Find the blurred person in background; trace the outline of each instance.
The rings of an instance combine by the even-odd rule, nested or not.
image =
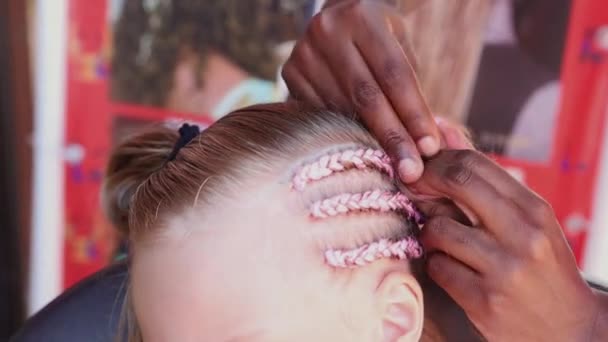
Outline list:
[[[471,106],[468,123],[475,135],[481,149],[487,152],[501,153],[514,158],[536,161],[544,161],[549,158],[559,109],[560,85],[559,79],[571,2],[570,0],[495,0],[491,13],[485,37],[485,44]]]
[[[182,1],[160,0],[115,0],[114,7],[118,9],[114,15],[117,19],[114,28],[114,47],[112,63],[111,97],[115,101],[161,107],[178,112],[197,113],[216,119],[236,108],[251,104],[281,100],[283,95],[275,83],[280,63],[277,48],[278,44],[295,39],[304,19],[312,10],[315,1],[302,0],[288,1],[264,0],[202,0]]]

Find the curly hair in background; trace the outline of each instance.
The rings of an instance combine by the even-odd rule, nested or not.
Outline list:
[[[196,56],[199,70],[204,71],[207,56],[212,52],[219,53],[253,76],[268,80],[274,80],[278,67],[278,62],[274,52],[275,45],[282,41],[295,38],[297,22],[289,11],[306,2],[302,0],[283,1],[271,0],[125,0],[120,17],[114,27],[114,47],[112,63],[111,95],[113,100],[155,106],[164,106],[167,92],[172,88],[173,73],[181,55],[186,51]],[[198,75],[199,87],[203,82]]]

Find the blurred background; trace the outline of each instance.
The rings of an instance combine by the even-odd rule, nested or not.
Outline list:
[[[253,103],[282,101],[288,93],[279,75],[282,63],[314,14],[321,8],[323,1],[299,0],[7,0],[0,2],[0,238],[0,341],[12,334],[28,316],[39,310],[64,290],[122,257],[121,235],[107,222],[99,205],[99,191],[110,148],[138,127],[160,122],[174,127],[185,120],[205,126],[232,110]],[[517,178],[551,201],[581,267],[590,279],[608,284],[608,142],[606,131],[608,108],[608,3],[604,0],[388,0],[401,11],[409,34],[416,70],[433,112],[465,125],[470,129],[477,147],[492,156]]]

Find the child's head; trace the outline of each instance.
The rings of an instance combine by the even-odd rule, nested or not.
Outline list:
[[[352,119],[331,112],[309,111],[283,103],[245,108],[223,118],[189,142],[171,160],[170,155],[179,137],[178,131],[159,129],[135,136],[118,147],[111,160],[104,188],[105,206],[113,222],[129,236],[131,243],[130,303],[135,319],[131,331],[147,341],[416,341],[420,338],[423,322],[422,292],[407,262],[400,260],[419,256],[420,250],[414,238],[416,214],[407,198],[399,192],[391,177],[392,169],[388,160],[370,134]]]

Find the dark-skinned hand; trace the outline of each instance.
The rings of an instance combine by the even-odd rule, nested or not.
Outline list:
[[[398,164],[400,178],[407,183],[417,180],[424,170],[421,156],[432,156],[440,150],[440,133],[422,95],[415,75],[406,53],[408,48],[401,14],[395,8],[380,1],[343,0],[328,2],[323,10],[313,18],[306,33],[297,43],[281,73],[293,98],[318,106],[348,112],[355,112]]]
[[[431,217],[422,230],[421,240],[427,251],[427,269],[429,276],[449,294],[464,310],[469,318],[483,336],[490,341],[600,341],[599,335],[605,333],[605,307],[580,274],[575,260],[552,209],[545,201],[514,179],[502,168],[480,153],[471,150],[443,151],[427,162],[423,177],[411,187],[421,194],[449,199],[470,214],[468,219],[453,205],[445,204],[449,201],[421,204],[422,209]]]
[[[608,298],[598,299],[579,274],[575,261],[551,209],[543,200],[517,182],[490,160],[475,152],[445,151],[429,161],[421,180],[414,185],[420,193],[449,199],[425,208],[431,219],[423,231],[422,239],[429,251],[428,274],[459,303],[482,335],[490,341],[577,341],[602,340],[596,336],[605,333],[607,316],[602,307],[608,307]],[[399,173],[403,181],[410,183],[417,180],[423,171],[420,155],[431,156],[437,153],[440,137],[444,147],[464,149],[470,146],[458,128],[445,122],[434,122],[422,95],[407,55],[408,47],[400,13],[378,1],[331,0],[322,12],[314,18],[306,34],[298,42],[283,71],[283,76],[293,97],[313,104],[343,111],[355,111],[392,157],[399,162]],[[459,208],[467,212],[469,220]]]

